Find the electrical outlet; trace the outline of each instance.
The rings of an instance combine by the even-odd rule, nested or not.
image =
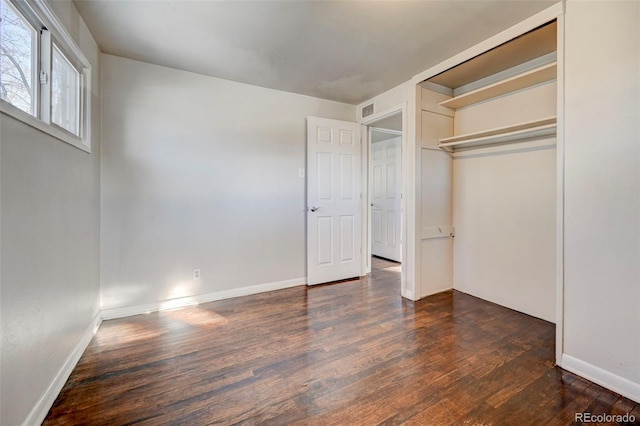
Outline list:
[[[193,269],[193,280],[199,280],[201,276],[201,272],[199,268],[195,269]]]
[[[299,168],[299,178],[303,179],[304,177],[305,179],[305,169],[303,168]]]

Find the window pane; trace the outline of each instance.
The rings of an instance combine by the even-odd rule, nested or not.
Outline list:
[[[52,71],[51,82],[52,86],[51,101],[51,121],[75,135],[79,136],[79,116],[80,74],[71,64],[55,44],[52,54]]]
[[[36,31],[17,11],[7,0],[0,0],[0,97],[20,109],[34,116],[35,109],[34,88],[34,66]]]

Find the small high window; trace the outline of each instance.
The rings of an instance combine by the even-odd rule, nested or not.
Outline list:
[[[52,12],[48,8],[43,0],[32,0],[28,2],[16,0],[0,0],[0,111],[86,151],[90,151],[89,134],[90,100],[90,64]]]

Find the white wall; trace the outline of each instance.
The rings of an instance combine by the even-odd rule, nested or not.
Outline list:
[[[640,2],[591,2],[569,1],[566,6],[566,85],[565,240],[565,268],[564,309],[565,333],[563,366],[578,371],[583,375],[640,401],[640,123]]]
[[[45,394],[50,385],[62,385],[66,377],[57,377],[74,350],[85,340],[98,309],[99,293],[99,179],[100,150],[99,60],[97,46],[71,2],[53,2],[52,7],[93,65],[92,119],[93,123],[92,145],[94,151],[89,154],[0,113],[1,251],[0,295],[1,347],[0,382],[0,425],[18,425],[27,420],[34,423],[40,421],[57,391]]]
[[[507,126],[555,116],[556,111],[557,85],[554,81],[540,84],[489,100],[458,109],[455,114],[454,131],[456,135],[469,133]]]
[[[298,177],[298,169],[306,166],[306,116],[314,116],[355,121],[355,106],[242,84],[103,54],[103,107],[101,259],[102,309],[110,309],[152,304],[174,298],[206,294],[269,283],[302,284],[306,275],[305,180]],[[201,280],[192,280],[192,268],[201,268]]]
[[[411,81],[407,81],[382,93],[379,95],[362,103],[357,106],[357,116],[359,121],[369,120],[372,117],[361,118],[361,111],[363,107],[372,103],[372,101],[375,105],[374,114],[379,114],[399,106],[403,105],[408,102],[412,91],[415,90],[415,85],[411,84]]]

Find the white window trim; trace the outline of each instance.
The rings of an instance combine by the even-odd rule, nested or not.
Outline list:
[[[68,55],[70,60],[80,67],[80,133],[80,138],[50,122],[50,116],[39,118],[21,110],[0,98],[0,112],[16,119],[30,126],[86,152],[91,153],[91,64],[64,27],[43,0],[30,0],[27,5],[52,35],[59,48]],[[41,93],[40,86],[36,93]],[[39,106],[41,98],[37,97]],[[12,0],[7,0],[13,4]],[[48,70],[50,74],[50,65]]]

